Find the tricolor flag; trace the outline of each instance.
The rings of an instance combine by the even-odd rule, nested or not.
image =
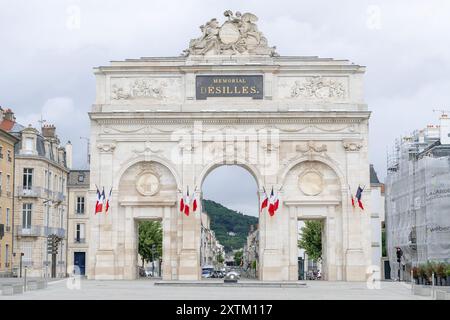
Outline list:
[[[364,208],[363,204],[361,200],[362,196],[362,191],[363,193],[364,188],[361,188],[359,185],[357,190],[356,197],[356,198],[358,202],[358,206],[363,210],[364,210]]]
[[[97,196],[95,208],[95,214],[100,213],[102,212],[101,195],[100,191],[99,191],[98,187],[96,187],[97,189],[96,196]]]
[[[194,212],[196,211],[198,206],[197,204],[197,200],[195,196],[195,192],[194,194],[193,206],[192,211]]]
[[[260,212],[262,212],[262,210],[268,206],[268,199],[269,201],[265,188],[263,188],[264,192],[264,198],[261,204]]]
[[[355,201],[353,195],[351,191],[350,185],[348,186],[349,188],[349,190],[351,198],[352,207],[354,208],[355,206]]]
[[[184,195],[182,194],[180,201],[180,212],[184,212]]]
[[[106,196],[105,195],[104,187],[102,187],[102,192],[100,196],[99,203],[99,207],[100,213],[103,212],[103,205],[105,204],[105,200]]]
[[[108,198],[106,204],[105,214],[106,212],[107,214],[109,207],[110,209],[110,204],[112,193],[112,187],[111,187]]]
[[[279,201],[278,196],[274,194],[273,187],[272,188],[269,203],[269,209],[268,209],[270,216],[273,216],[278,208],[279,206]]]
[[[184,212],[186,216],[189,216],[190,208],[190,200],[189,193],[189,189],[188,187],[186,197],[184,203]]]

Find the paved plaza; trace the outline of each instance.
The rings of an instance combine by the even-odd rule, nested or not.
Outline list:
[[[314,300],[331,300],[336,299],[353,300],[426,300],[430,297],[412,295],[410,284],[394,282],[380,282],[380,289],[368,289],[366,283],[356,282],[307,281],[305,286],[292,288],[264,286],[254,287],[208,286],[202,286],[195,283],[191,286],[182,285],[178,286],[173,285],[167,286],[155,285],[156,280],[113,281],[81,280],[78,289],[76,285],[65,279],[49,283],[46,289],[34,291],[28,291],[22,294],[11,296],[0,296],[0,300],[5,299],[19,300],[24,299],[37,300],[44,299],[71,300],[84,299],[88,300],[115,299],[160,300],[214,300],[218,299],[241,300],[257,299],[266,300],[290,299],[295,300],[309,299]]]

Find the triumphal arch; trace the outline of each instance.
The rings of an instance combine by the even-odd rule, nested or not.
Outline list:
[[[279,208],[272,217],[265,209],[260,213],[259,278],[264,281],[280,281],[297,280],[297,221],[305,219],[323,220],[323,276],[329,280],[364,281],[371,258],[368,140],[368,122],[370,113],[364,99],[363,81],[365,68],[345,60],[298,56],[280,56],[258,28],[256,15],[226,11],[224,19],[212,19],[201,26],[201,36],[192,40],[179,57],[152,57],[113,62],[108,66],[95,68],[96,98],[90,113],[91,129],[91,166],[89,247],[87,273],[89,279],[135,279],[137,275],[137,222],[144,220],[161,220],[163,227],[163,280],[196,280],[201,278],[200,257],[200,209],[185,216],[179,209],[179,202],[189,188],[191,198],[201,199],[202,181],[211,170],[225,164],[241,165],[255,177],[262,202],[264,191],[274,189],[279,200]],[[111,192],[110,208],[107,214],[94,214],[97,186]],[[352,207],[351,196],[359,185],[366,186],[363,197],[365,210]]]

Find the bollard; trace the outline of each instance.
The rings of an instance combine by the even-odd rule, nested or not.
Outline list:
[[[27,267],[25,267],[24,270],[24,292],[27,291]]]
[[[431,294],[433,300],[435,298],[434,293],[435,280],[434,275],[434,271],[432,274],[432,281]]]
[[[411,291],[413,295],[414,293],[414,283],[413,272],[412,267],[410,272],[411,286]]]

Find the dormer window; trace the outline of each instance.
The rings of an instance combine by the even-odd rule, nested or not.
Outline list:
[[[34,147],[34,138],[30,137],[26,137],[24,143],[24,151],[27,153],[31,153],[33,152],[35,148]]]

